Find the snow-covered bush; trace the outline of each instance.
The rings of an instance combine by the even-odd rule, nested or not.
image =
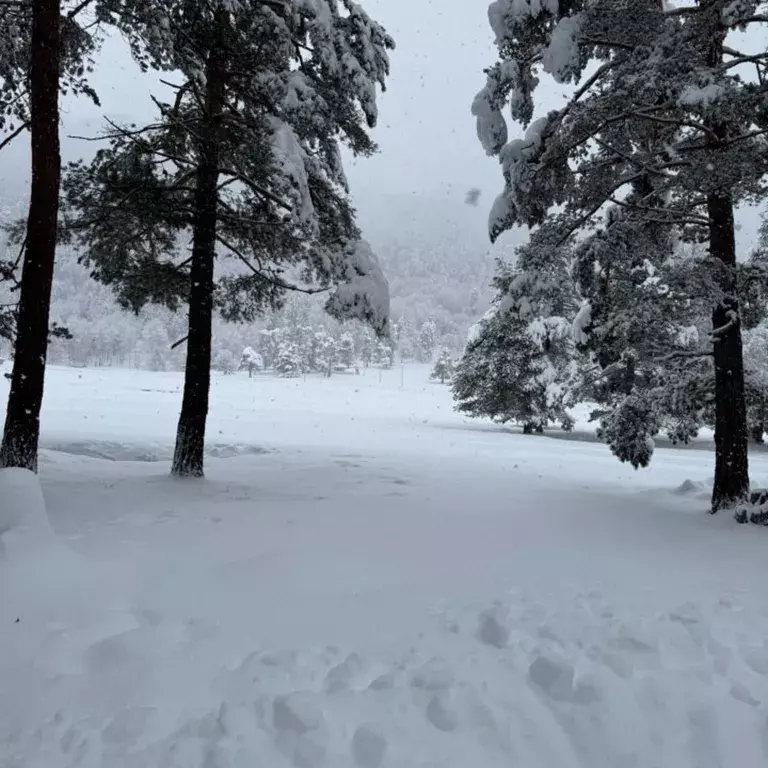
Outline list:
[[[249,377],[252,377],[253,373],[264,370],[264,362],[262,356],[251,347],[247,346],[242,351],[239,367],[242,370],[248,370]]]

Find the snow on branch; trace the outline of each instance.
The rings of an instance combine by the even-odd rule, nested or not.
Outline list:
[[[342,283],[337,288],[326,304],[326,310],[330,315],[339,319],[357,319],[367,323],[379,334],[384,335],[388,330],[390,299],[388,282],[370,245],[365,240],[358,240],[349,246],[345,254],[345,271]]]

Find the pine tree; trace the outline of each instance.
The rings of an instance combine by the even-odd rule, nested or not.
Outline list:
[[[423,323],[419,332],[419,361],[423,363],[432,362],[434,356],[437,343],[437,329],[434,320],[430,319]]]
[[[739,64],[750,62],[762,73],[768,61],[768,51],[746,56],[724,41],[730,32],[766,22],[757,0],[700,0],[683,8],[667,10],[661,0],[572,0],[556,3],[521,3],[499,0],[489,16],[502,60],[488,71],[487,83],[473,103],[480,136],[487,151],[501,157],[506,188],[494,205],[490,228],[493,239],[515,224],[539,225],[547,219],[555,222],[563,240],[590,224],[609,202],[622,208],[630,222],[671,225],[685,239],[698,239],[708,243],[708,279],[714,295],[711,328],[714,379],[716,459],[712,511],[742,504],[749,492],[746,421],[740,315],[736,287],[736,264],[733,205],[759,196],[768,150],[764,135],[766,118],[761,86],[738,75]],[[532,123],[537,69],[578,87],[563,107]],[[509,102],[514,120],[529,126],[525,139],[507,143],[507,126],[501,111]]]
[[[378,344],[374,335],[369,329],[364,328],[363,331],[359,355],[361,360],[366,368],[370,365],[374,364],[374,359],[378,348]]]
[[[500,423],[515,422],[522,424],[525,432],[542,431],[546,424],[544,387],[538,385],[536,380],[541,373],[541,353],[527,334],[527,324],[516,314],[508,310],[500,312],[491,311],[481,322],[476,336],[468,345],[456,368],[453,383],[453,389],[457,410],[473,417],[489,417]]]
[[[575,305],[575,293],[568,275],[570,250],[555,247],[555,254],[550,256],[551,244],[535,236],[531,243],[518,249],[515,268],[502,261],[498,262],[494,283],[497,293],[493,306],[475,328],[454,373],[453,390],[457,409],[474,417],[489,417],[501,423],[513,421],[521,424],[526,433],[541,432],[549,423],[558,422],[563,429],[570,430],[574,423],[567,409],[574,370],[571,328]]]
[[[296,345],[291,342],[281,342],[275,363],[275,371],[280,377],[287,378],[295,378],[300,376],[302,372],[302,366],[299,351]]]
[[[354,367],[355,361],[355,349],[353,336],[349,333],[345,331],[340,337],[336,345],[338,366],[345,370],[348,370]]]
[[[392,39],[355,4],[336,0],[266,2],[251,0],[197,4],[182,0],[123,0],[114,21],[129,38],[142,66],[181,72],[184,78],[172,103],[156,102],[160,113],[157,123],[139,128],[113,127],[109,148],[100,151],[92,164],[75,166],[66,180],[73,226],[97,278],[114,286],[122,303],[137,310],[148,301],[162,302],[173,309],[186,301],[189,311],[185,384],[172,472],[179,476],[201,476],[210,375],[212,313],[215,305],[227,320],[252,320],[267,307],[279,305],[289,290],[312,292],[337,285],[325,307],[333,316],[362,318],[384,332],[389,303],[386,283],[371,248],[359,238],[338,151],[341,140],[356,154],[369,154],[376,149],[365,128],[376,125],[376,84],[384,85]],[[242,273],[213,282],[216,251],[240,262]],[[179,240],[188,229],[192,232],[191,257],[181,251]],[[315,287],[297,285],[285,279],[285,270],[296,272]]]
[[[269,329],[264,329],[259,332],[259,340],[258,349],[264,364],[264,370],[274,368],[278,353],[282,334],[281,329],[277,328],[271,328]]]
[[[59,0],[17,0],[0,4],[0,151],[25,131],[30,131],[32,168],[29,211],[25,227],[19,231],[20,249],[16,259],[0,261],[0,283],[10,283],[17,292],[18,300],[0,308],[0,336],[14,340],[14,361],[0,455],[0,466],[19,466],[36,471],[39,434],[39,417],[42,404],[49,335],[67,338],[67,330],[50,324],[49,318],[57,229],[61,167],[59,144],[59,89],[76,95],[85,94],[98,103],[96,96],[87,81],[91,56],[95,49],[97,37],[80,25],[80,17],[88,3],[70,3]],[[20,279],[16,271],[21,261],[22,266]]]
[[[49,316],[56,243],[61,162],[59,147],[59,76],[61,65],[61,32],[59,0],[36,0],[32,3],[29,57],[29,90],[32,167],[30,205],[24,247],[24,260],[21,279],[12,375],[0,456],[0,467],[17,466],[37,471],[39,419],[43,396],[49,325]]]
[[[239,369],[248,369],[249,378],[252,378],[254,372],[264,370],[265,364],[262,356],[251,347],[248,346],[243,349],[240,360]]]
[[[452,356],[449,349],[444,347],[441,351],[437,358],[431,373],[430,378],[438,380],[442,383],[449,382],[453,375],[454,365]]]
[[[377,344],[373,354],[372,363],[377,367],[384,369],[390,369],[394,364],[394,351],[390,344],[382,341]]]
[[[327,377],[331,377],[336,357],[336,343],[332,336],[324,330],[314,333],[313,354],[313,370],[317,372],[321,372]]]

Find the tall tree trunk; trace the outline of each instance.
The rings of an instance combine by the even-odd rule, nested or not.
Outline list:
[[[710,224],[710,255],[722,263],[716,265],[722,276],[720,282],[724,297],[713,310],[713,326],[716,334],[714,344],[715,391],[715,477],[712,501],[712,512],[737,505],[749,498],[748,445],[748,431],[745,396],[742,343],[736,280],[736,256],[733,205],[728,192],[713,193],[708,196],[708,212]]]
[[[225,62],[220,38],[225,22],[224,14],[220,11],[217,26],[218,41],[213,42],[206,65],[206,98],[197,172],[193,222],[193,241],[190,276],[187,352],[183,398],[178,426],[172,470],[173,475],[181,477],[203,477],[204,471],[205,433],[209,402],[215,249],[217,225],[220,129],[224,98]]]
[[[61,165],[59,142],[59,107],[60,9],[59,0],[32,0],[31,59],[29,82],[31,116],[31,156],[32,160],[31,191],[19,301],[13,368],[0,456],[0,466],[26,468],[37,472],[40,412],[43,396],[51,293],[55,258]]]
[[[733,202],[729,189],[713,189],[706,195],[709,225],[709,248],[721,293],[721,297],[713,311],[715,388],[715,472],[711,512],[715,513],[722,509],[734,507],[749,499],[748,430],[745,393],[743,356],[736,273],[736,251]],[[713,68],[722,66],[725,32],[718,0],[705,0],[700,7],[709,18],[704,20],[711,30],[707,37],[709,42],[708,65]],[[728,136],[728,125],[722,122],[712,122],[707,142],[712,153],[722,152],[722,143]]]

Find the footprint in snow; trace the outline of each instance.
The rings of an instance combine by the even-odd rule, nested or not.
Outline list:
[[[360,768],[379,768],[383,760],[387,747],[387,741],[374,727],[366,725],[361,725],[356,730],[351,741],[351,752],[356,765]]]
[[[448,707],[441,697],[433,694],[426,708],[425,713],[428,720],[435,728],[444,732],[450,732],[456,730],[459,724],[458,716]]]
[[[509,637],[509,631],[499,619],[496,611],[492,610],[480,614],[477,632],[477,638],[486,645],[501,649],[508,645]]]
[[[730,693],[733,698],[750,706],[755,707],[760,705],[760,701],[754,698],[747,686],[743,683],[739,681],[731,681],[730,689]]]

